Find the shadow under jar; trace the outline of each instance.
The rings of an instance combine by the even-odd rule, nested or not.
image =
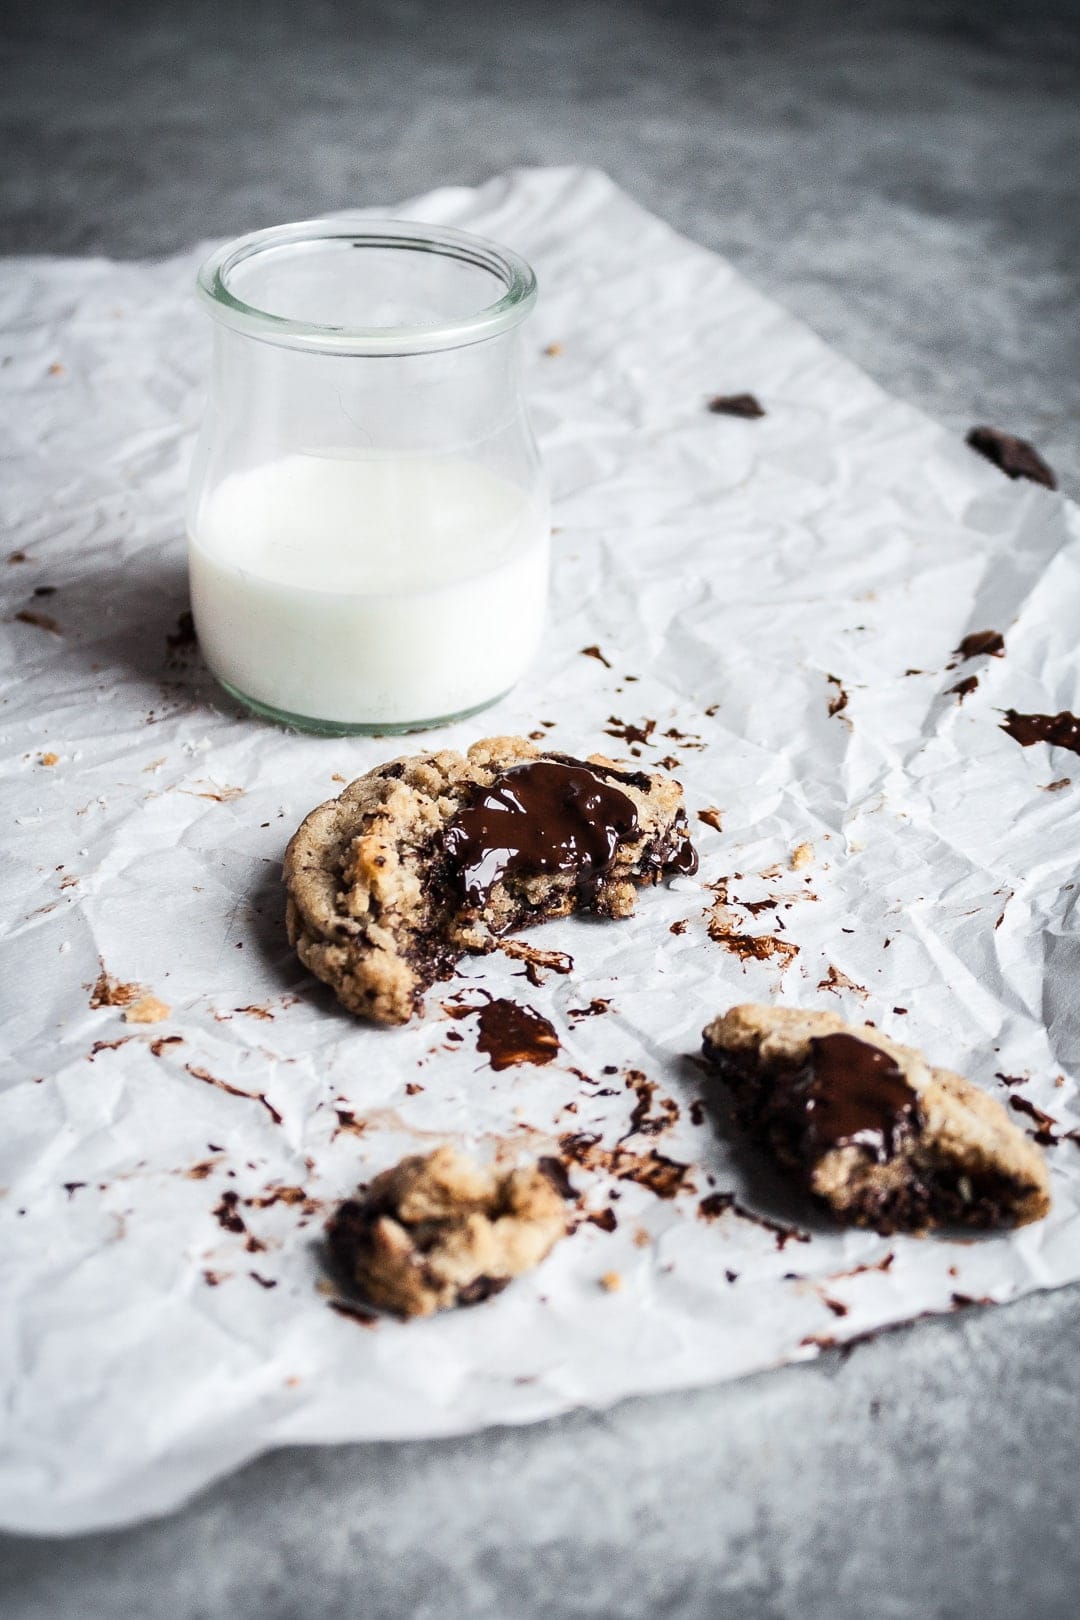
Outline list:
[[[190,584],[195,625],[206,662],[224,688],[258,714],[301,729],[330,734],[403,732],[446,723],[487,708],[514,685],[538,649],[546,605],[550,542],[548,498],[518,379],[518,329],[536,301],[536,279],[524,260],[492,243],[453,229],[404,221],[310,221],[254,233],[222,247],[200,267],[197,290],[215,320],[212,386],[192,470],[188,514]]]

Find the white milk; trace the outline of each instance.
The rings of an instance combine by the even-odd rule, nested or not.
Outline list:
[[[450,716],[494,700],[513,685],[538,649],[546,603],[550,532],[547,512],[520,489],[471,463],[414,457],[349,458],[293,453],[269,464],[227,476],[200,505],[190,538],[189,557],[193,613],[203,654],[214,673],[239,693],[288,714],[344,724],[405,725]]]

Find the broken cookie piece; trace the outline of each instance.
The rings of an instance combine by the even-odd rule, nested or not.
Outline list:
[[[539,1264],[567,1230],[564,1196],[540,1163],[523,1169],[482,1168],[450,1146],[443,1146],[426,1156],[410,1156],[376,1178],[363,1196],[343,1203],[329,1222],[328,1241],[333,1263],[344,1280],[367,1302],[403,1317],[426,1316],[443,1309],[478,1303],[503,1289],[515,1277]]]
[[[949,1227],[989,1229],[1026,1224],[1044,1217],[1050,1208],[1049,1175],[1040,1153],[995,1100],[958,1074],[929,1066],[919,1052],[894,1042],[871,1026],[847,1026],[835,1013],[749,1005],[736,1006],[704,1030],[704,1055],[731,1091],[741,1124],[795,1174],[805,1191],[827,1205],[842,1221],[887,1233]]]
[[[678,783],[662,776],[621,769],[598,755],[586,761],[542,751],[518,737],[477,742],[465,756],[449,751],[398,759],[365,775],[309,815],[290,842],[285,859],[288,934],[301,959],[355,1013],[386,1024],[402,1023],[421,1010],[423,994],[437,978],[448,977],[462,954],[490,952],[506,932],[583,909],[617,919],[633,912],[637,887],[697,869]]]

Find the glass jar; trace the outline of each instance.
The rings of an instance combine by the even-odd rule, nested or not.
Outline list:
[[[188,510],[189,566],[194,620],[205,659],[222,686],[256,713],[301,729],[329,734],[402,732],[459,720],[495,702],[513,686],[538,649],[546,604],[550,535],[547,494],[519,383],[518,329],[536,301],[536,279],[526,262],[500,246],[457,230],[405,222],[334,219],[299,223],[252,233],[217,250],[199,269],[198,291],[215,321],[212,387],[192,470]]]

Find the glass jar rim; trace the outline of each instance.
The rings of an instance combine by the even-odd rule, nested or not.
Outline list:
[[[463,347],[490,339],[515,326],[530,312],[537,295],[536,276],[527,262],[516,253],[488,239],[453,227],[403,220],[342,215],[270,227],[235,238],[216,249],[199,265],[196,290],[214,319],[238,332],[278,345],[327,353],[367,355],[420,354]],[[506,290],[498,300],[473,312],[428,323],[374,327],[350,327],[300,321],[268,312],[237,297],[227,285],[230,273],[262,252],[281,247],[343,241],[359,246],[425,252],[454,258],[490,272],[502,281]]]

